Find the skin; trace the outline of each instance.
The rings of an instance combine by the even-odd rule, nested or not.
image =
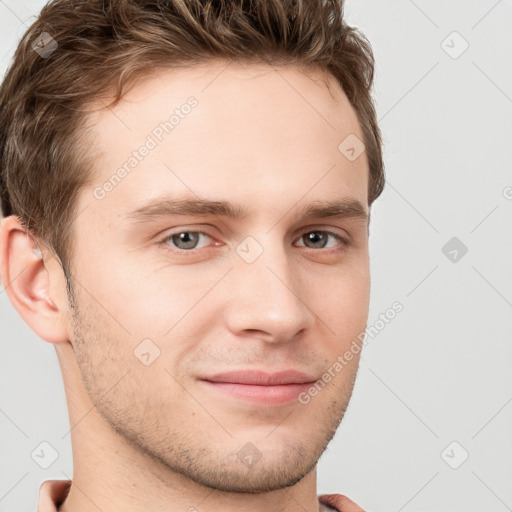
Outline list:
[[[337,148],[351,132],[364,139],[357,117],[342,89],[326,74],[294,68],[212,62],[190,69],[166,70],[136,85],[113,110],[91,112],[88,122],[90,146],[98,151],[94,180],[80,191],[73,225],[74,257],[71,263],[75,310],[70,307],[62,267],[39,240],[27,235],[16,217],[3,218],[1,229],[1,274],[12,304],[40,338],[55,345],[63,375],[69,412],[74,468],[72,488],[60,511],[83,512],[99,508],[104,512],[156,510],[261,511],[317,511],[316,464],[338,428],[350,399],[360,358],[358,354],[308,403],[266,407],[208,390],[198,377],[248,367],[272,372],[292,367],[320,378],[366,327],[370,289],[367,220],[360,218],[299,220],[300,208],[313,202],[349,198],[359,200],[368,214],[368,164],[365,153],[351,162]],[[211,216],[165,216],[134,224],[126,219],[127,213],[160,195],[201,197],[235,202],[249,210],[244,220]],[[192,95],[199,105],[102,200],[94,198],[93,189],[103,184],[145,140],[148,134]],[[192,256],[170,252],[160,241],[167,235],[189,230],[204,231]],[[134,354],[135,348],[147,337],[160,349],[160,356],[147,367]],[[248,264],[235,250],[250,235],[264,250],[254,262]],[[330,235],[325,246],[309,243],[305,234],[327,230],[352,238],[347,246]],[[236,452],[251,442],[262,456],[251,468],[241,463]],[[166,241],[167,248],[182,249],[175,237]],[[31,253],[38,242],[44,260]]]

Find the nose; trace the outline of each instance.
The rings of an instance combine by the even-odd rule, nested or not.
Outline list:
[[[229,286],[230,302],[224,310],[225,321],[229,330],[238,337],[250,336],[259,338],[267,342],[274,343],[286,342],[295,339],[299,334],[308,329],[314,324],[315,316],[307,300],[304,277],[293,262],[292,255],[279,241],[275,240],[261,245],[263,250],[256,260],[250,263],[237,255],[235,266],[230,273]]]

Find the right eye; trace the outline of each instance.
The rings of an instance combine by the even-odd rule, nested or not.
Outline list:
[[[168,234],[164,238],[160,240],[159,244],[163,246],[164,250],[181,255],[188,255],[188,253],[195,253],[195,251],[208,246],[209,245],[205,245],[198,247],[202,239],[214,239],[206,233],[201,231],[186,230],[183,230]]]

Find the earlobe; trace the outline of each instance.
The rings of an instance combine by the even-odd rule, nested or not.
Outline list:
[[[0,273],[2,284],[12,304],[25,321],[39,337],[51,343],[59,343],[68,341],[68,335],[64,319],[67,312],[66,308],[67,304],[55,300],[50,291],[50,279],[60,279],[55,273],[55,265],[52,266],[54,270],[50,272],[37,244],[21,223],[18,217],[12,215],[3,219],[0,228]]]

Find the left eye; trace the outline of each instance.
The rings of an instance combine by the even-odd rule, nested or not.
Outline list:
[[[315,249],[322,249],[327,248],[327,241],[329,236],[334,238],[343,245],[344,241],[341,236],[335,233],[328,231],[315,230],[305,233],[301,236],[299,240],[307,240],[307,244],[312,243],[314,247],[308,246],[307,247]],[[329,248],[334,246],[331,245]]]

